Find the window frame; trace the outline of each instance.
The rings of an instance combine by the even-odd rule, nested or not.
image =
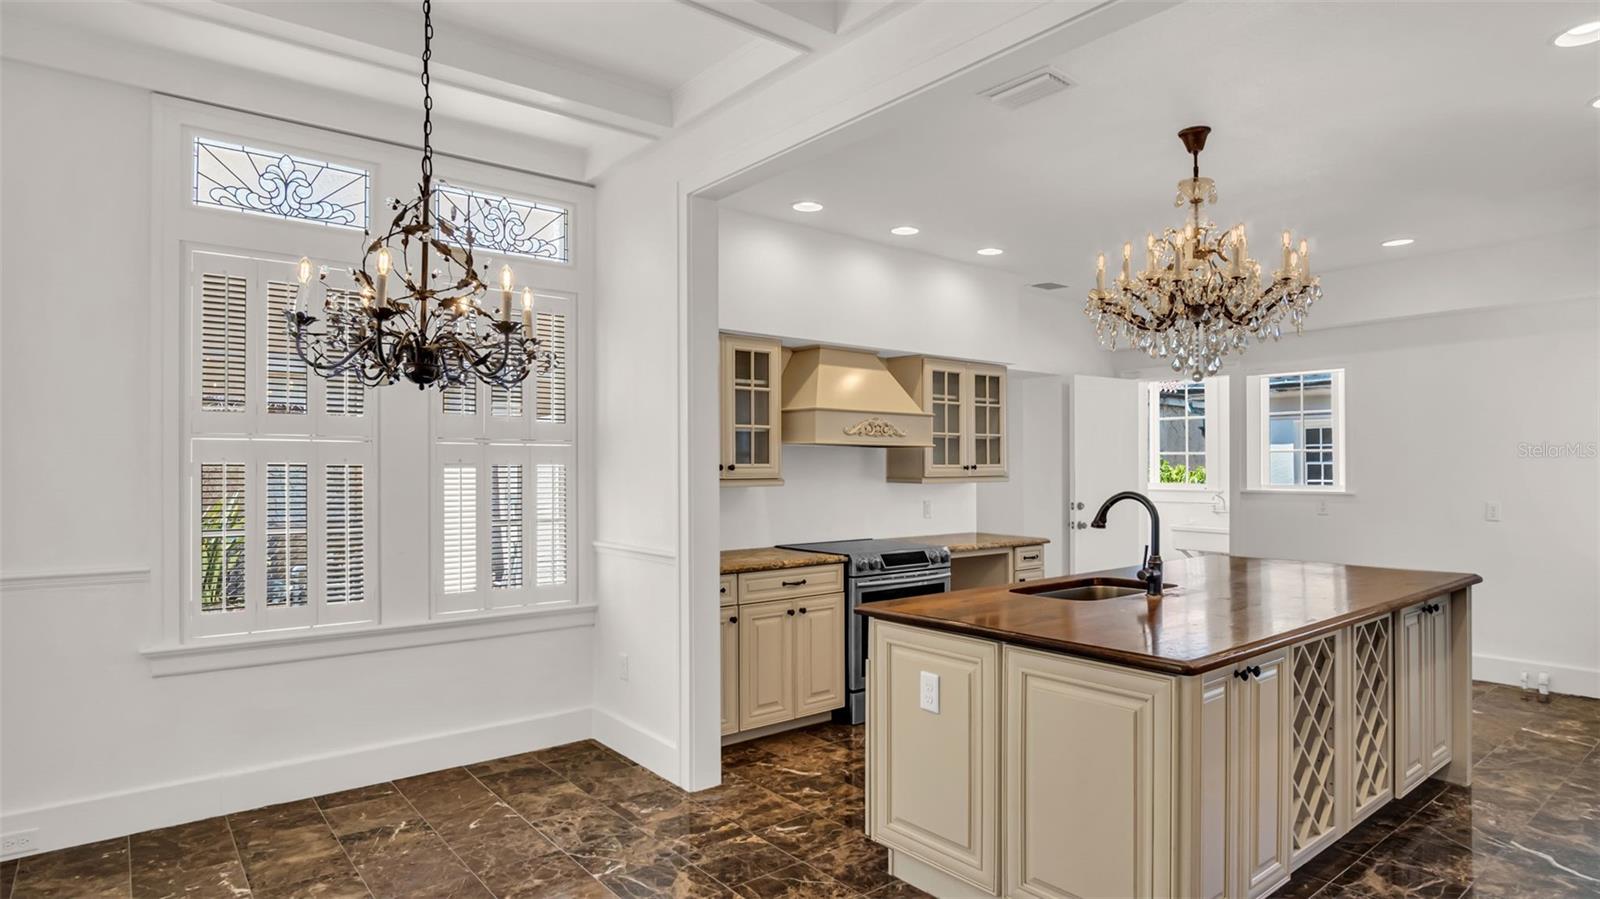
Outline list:
[[[1181,419],[1161,418],[1159,406],[1159,394],[1174,381],[1151,381],[1145,385],[1145,411],[1146,441],[1145,477],[1147,490],[1214,493],[1218,489],[1214,484],[1216,467],[1213,463],[1214,445],[1219,435],[1214,422],[1217,415],[1212,406],[1218,392],[1215,379],[1206,379],[1198,385],[1204,389],[1205,411],[1199,417],[1186,413]],[[1163,455],[1173,455],[1162,452],[1160,444],[1160,422],[1175,420],[1184,421],[1186,434],[1186,447],[1183,454],[1186,460],[1197,454],[1187,448],[1187,429],[1189,421],[1202,421],[1204,446],[1200,454],[1206,459],[1207,481],[1202,483],[1188,482],[1164,482],[1159,479],[1159,462]],[[1183,380],[1186,388],[1194,382]]]
[[[1347,476],[1347,459],[1349,452],[1346,399],[1347,373],[1345,367],[1332,365],[1289,371],[1273,371],[1250,375],[1247,381],[1249,456],[1247,461],[1248,493],[1341,495],[1351,493]],[[1330,375],[1329,423],[1313,426],[1332,428],[1332,482],[1327,484],[1298,483],[1281,485],[1271,483],[1269,471],[1271,461],[1269,385],[1274,378],[1324,374]],[[1303,409],[1298,418],[1304,446],[1304,435],[1308,428]]]
[[[432,452],[427,439],[417,440],[429,417],[415,390],[377,389],[366,393],[372,429],[365,549],[372,561],[362,587],[380,608],[373,620],[339,626],[203,636],[188,622],[193,578],[190,544],[198,538],[185,485],[193,473],[191,413],[199,403],[191,393],[192,327],[188,306],[190,253],[195,249],[291,262],[303,255],[344,269],[361,244],[350,229],[193,203],[195,135],[359,167],[369,172],[368,220],[381,218],[381,197],[414,193],[415,149],[171,97],[153,96],[150,312],[151,419],[155,445],[151,463],[151,509],[160,543],[153,566],[149,633],[141,649],[156,676],[226,669],[398,647],[592,625],[595,611],[587,586],[592,583],[593,549],[590,421],[579,403],[593,374],[589,346],[592,286],[593,187],[444,155],[436,159],[457,184],[500,185],[507,196],[535,198],[568,209],[568,263],[512,256],[521,280],[573,298],[575,326],[569,336],[569,417],[573,425],[569,572],[574,579],[573,604],[442,618],[433,615],[430,567],[422,544],[432,539],[427,527],[409,525],[433,505],[423,493]],[[325,468],[312,472],[313,495],[325,490]],[[274,434],[272,440],[303,441],[307,434]],[[248,478],[249,490],[265,492],[260,475]],[[263,338],[252,330],[247,341],[251,353]],[[536,278],[529,260],[547,263]],[[243,436],[250,425],[242,423],[231,436]],[[385,431],[393,449],[382,449]]]

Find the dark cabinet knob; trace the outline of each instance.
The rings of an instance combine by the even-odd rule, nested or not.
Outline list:
[[[733,624],[737,624],[738,620],[737,616],[730,616],[727,623]]]
[[[719,471],[721,471],[725,470],[726,466],[722,464],[719,463]]]
[[[1233,672],[1233,676],[1241,680],[1248,680],[1249,676],[1249,671],[1247,667],[1246,669],[1240,669]]]
[[[727,470],[731,472],[736,469],[736,464],[727,464]]]
[[[790,609],[785,611],[788,616],[795,616],[795,609]]]
[[[807,614],[807,609],[804,607],[799,607],[798,612],[802,615]]]

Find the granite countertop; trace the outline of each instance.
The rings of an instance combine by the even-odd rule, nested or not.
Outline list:
[[[722,575],[777,570],[827,564],[842,564],[848,561],[847,557],[834,554],[808,552],[770,547],[727,550],[721,551],[720,571]]]
[[[901,538],[909,542],[930,544],[947,546],[952,553],[965,553],[999,549],[1048,544],[1051,541],[1046,538],[981,532],[961,532],[956,533],[916,536]]]
[[[1029,582],[1015,592],[1007,587],[988,587],[864,604],[858,614],[894,622],[1003,641],[1163,673],[1192,676],[1432,598],[1442,596],[1483,581],[1477,574],[1394,569],[1326,563],[1252,558],[1217,554],[1168,561],[1163,575],[1171,587],[1155,601],[1141,594],[1104,600],[1076,601],[1030,595],[1094,577],[1134,578],[1134,568]]]

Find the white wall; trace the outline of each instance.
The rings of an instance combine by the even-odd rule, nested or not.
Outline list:
[[[1327,498],[1328,515],[1317,515],[1317,497],[1235,493],[1231,545],[1236,554],[1477,572],[1485,582],[1474,589],[1474,675],[1513,684],[1521,671],[1549,672],[1554,691],[1600,696],[1600,466],[1593,449],[1600,437],[1600,340],[1595,299],[1461,312],[1384,324],[1322,330],[1247,352],[1244,372],[1339,366],[1345,368],[1349,496]],[[1546,442],[1589,446],[1588,458],[1526,458],[1519,447]],[[1245,416],[1236,414],[1232,433],[1237,447],[1248,437]],[[1234,409],[1245,407],[1246,378],[1235,377]],[[1234,453],[1234,484],[1244,484],[1244,452]],[[1500,503],[1502,521],[1485,521],[1484,503]]]
[[[1028,372],[1107,372],[1113,357],[1096,346],[1074,294],[1035,291],[1020,277],[993,265],[968,264],[724,208],[719,214],[719,323],[723,329],[798,340],[1006,364],[1011,367],[1009,482],[995,485],[886,484],[883,449],[785,446],[783,486],[722,488],[720,546],[734,548],[785,542],[899,536],[982,529],[1051,539],[1046,562],[1054,572],[1061,564],[1064,397],[1059,376],[1029,377]],[[931,517],[923,518],[922,501],[932,503]]]
[[[152,614],[176,609],[176,597],[155,597],[151,579],[162,531],[150,473],[157,469],[151,349],[151,98],[143,91],[8,61],[0,69],[0,103],[4,108],[0,273],[0,485],[5,498],[0,510],[0,792],[4,832],[38,827],[34,845],[43,850],[586,737],[591,731],[590,627],[155,679],[139,650],[149,641]],[[426,603],[426,582],[390,569],[395,554],[385,551],[384,609]]]

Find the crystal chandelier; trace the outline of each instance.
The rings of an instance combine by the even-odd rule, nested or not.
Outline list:
[[[328,288],[326,268],[318,275],[323,298],[321,319],[302,308],[313,272],[312,261],[302,257],[297,272],[301,286],[294,309],[284,313],[299,356],[323,377],[355,376],[368,386],[388,385],[404,378],[421,388],[461,384],[473,379],[505,388],[521,383],[531,373],[548,371],[555,359],[534,335],[532,289],[522,287],[520,323],[512,319],[513,275],[509,265],[500,269],[500,304],[498,318],[479,305],[487,286],[476,270],[472,249],[475,237],[469,222],[440,219],[431,207],[433,198],[431,97],[429,68],[432,41],[431,0],[424,0],[421,81],[423,88],[423,141],[419,195],[407,204],[392,198],[387,204],[397,213],[385,234],[375,239],[365,230],[362,266],[350,269],[360,297]]]
[[[1286,317],[1298,334],[1309,306],[1321,296],[1319,281],[1310,274],[1307,242],[1302,239],[1294,249],[1289,231],[1283,233],[1281,268],[1264,281],[1260,262],[1249,258],[1245,227],[1240,224],[1220,233],[1202,214],[1202,206],[1218,201],[1213,180],[1200,176],[1198,160],[1211,128],[1193,125],[1177,133],[1193,160],[1192,176],[1179,182],[1174,206],[1190,205],[1189,221],[1180,229],[1167,228],[1159,239],[1154,234],[1146,235],[1146,267],[1138,273],[1131,272],[1132,243],[1124,243],[1121,273],[1107,290],[1104,253],[1098,257],[1095,289],[1090,290],[1084,312],[1095,322],[1097,335],[1105,348],[1132,347],[1158,359],[1169,359],[1172,371],[1188,374],[1195,382],[1218,371],[1229,352],[1243,352],[1252,337],[1258,342],[1280,338]]]

